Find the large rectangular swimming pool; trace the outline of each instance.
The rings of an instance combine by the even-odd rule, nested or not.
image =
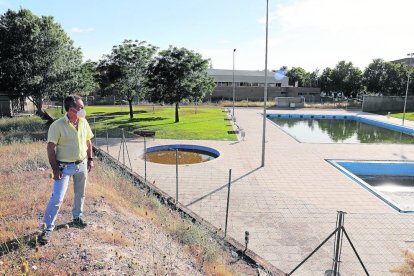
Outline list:
[[[414,130],[403,127],[385,123],[356,116],[334,115],[321,115],[279,114],[271,114],[266,117],[283,130],[300,142],[309,143],[386,143],[409,144],[414,144]]]

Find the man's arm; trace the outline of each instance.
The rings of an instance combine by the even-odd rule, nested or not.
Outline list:
[[[49,162],[53,171],[53,179],[57,180],[62,178],[62,173],[59,169],[57,162],[55,149],[57,145],[51,142],[48,142],[47,147],[47,153],[49,161]]]
[[[91,140],[88,140],[86,141],[87,145],[87,158],[88,156],[87,167],[89,173],[91,170],[94,166],[93,159],[93,146]]]

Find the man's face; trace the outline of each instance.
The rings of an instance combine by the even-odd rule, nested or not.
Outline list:
[[[75,101],[76,105],[75,107],[71,107],[72,114],[73,112],[76,115],[78,111],[81,111],[79,110],[84,109],[84,105],[82,99],[79,99]]]

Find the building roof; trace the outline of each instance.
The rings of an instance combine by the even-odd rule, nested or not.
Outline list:
[[[259,76],[264,77],[265,75],[265,71],[253,70],[234,70],[234,74],[238,76]],[[233,72],[233,70],[229,69],[208,69],[208,73],[213,76],[216,75],[228,75],[232,76]],[[268,76],[273,74],[272,72],[268,71]]]
[[[264,83],[265,71],[253,70],[234,70],[234,78],[235,82],[249,82]],[[233,70],[229,69],[208,69],[208,74],[214,78],[216,82],[232,82]],[[267,78],[267,83],[281,83],[283,88],[288,86],[288,77],[284,77],[280,80],[276,80],[274,77],[275,72],[268,71]]]
[[[400,59],[391,61],[393,63],[402,63],[409,66],[413,67],[414,65],[414,58],[411,58],[411,59],[407,57],[407,58]]]

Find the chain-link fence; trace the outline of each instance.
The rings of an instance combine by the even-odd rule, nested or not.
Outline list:
[[[96,128],[95,125],[105,117],[91,117],[89,121],[96,135],[94,139],[95,146],[106,152],[157,187],[210,223],[243,244],[248,230],[249,234],[248,248],[252,250],[275,266],[288,274],[302,263],[291,275],[333,275],[335,262],[341,275],[366,275],[362,262],[370,275],[389,275],[391,269],[402,263],[401,250],[414,246],[414,219],[406,215],[399,215],[391,212],[383,213],[352,212],[345,214],[343,226],[353,246],[353,248],[344,233],[338,250],[336,233],[310,257],[306,259],[337,227],[337,208],[323,208],[319,204],[311,203],[281,189],[274,188],[270,189],[267,178],[261,174],[261,167],[252,168],[246,165],[248,161],[237,161],[237,157],[228,157],[232,154],[224,151],[221,162],[212,161],[190,165],[182,165],[177,157],[177,164],[168,165],[149,162],[145,157],[148,148],[162,145],[187,144],[199,144],[197,141],[180,140],[154,139],[150,133],[146,135],[134,133],[121,128],[111,129],[107,127]],[[235,130],[239,130],[239,140],[233,143],[243,143],[242,128],[228,110],[230,120]],[[212,147],[231,143],[219,141],[202,142]]]
[[[363,101],[359,99],[352,99],[354,98],[346,99],[324,98],[319,102],[305,102],[305,108],[310,108],[331,109],[335,109],[356,110],[362,110],[362,107]]]

